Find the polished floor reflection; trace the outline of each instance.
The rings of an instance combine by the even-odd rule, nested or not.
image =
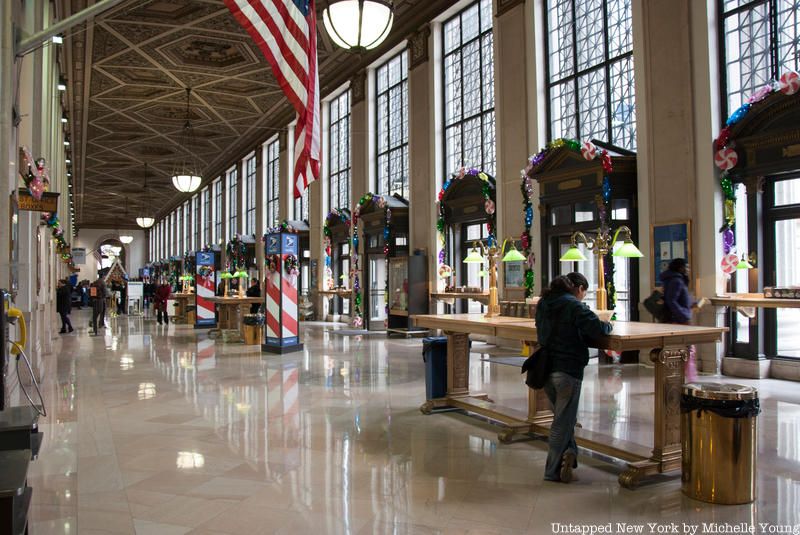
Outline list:
[[[263,533],[551,533],[551,522],[594,523],[620,522],[745,523],[758,527],[759,522],[800,527],[800,391],[797,384],[771,380],[751,382],[760,388],[763,410],[759,423],[758,501],[746,506],[713,506],[683,498],[678,477],[662,477],[636,491],[621,490],[616,481],[621,466],[582,455],[577,482],[570,485],[542,482],[546,443],[535,439],[500,445],[495,426],[454,411],[424,417],[418,409],[425,392],[420,340],[399,340],[376,336],[340,336],[330,324],[304,324],[305,352],[282,356],[262,355],[256,347],[218,343],[187,326],[160,326],[146,318],[114,318],[101,336],[89,337],[85,327],[62,337],[45,375],[44,390],[50,415],[40,423],[45,439],[40,458],[32,466],[32,533],[134,533],[138,534]],[[651,443],[652,371],[644,366],[591,366],[587,373],[579,418],[582,426],[645,444]],[[506,405],[525,408],[525,391],[517,368],[481,362],[479,352],[503,353],[486,344],[474,343],[470,380]],[[72,315],[75,326],[88,323],[80,311]]]

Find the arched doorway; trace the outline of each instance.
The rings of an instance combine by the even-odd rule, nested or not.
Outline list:
[[[117,259],[126,272],[128,270],[125,246],[121,243],[117,237],[113,236],[104,236],[97,240],[94,250],[94,256],[97,262],[97,271],[99,276],[103,276],[114,263]]]

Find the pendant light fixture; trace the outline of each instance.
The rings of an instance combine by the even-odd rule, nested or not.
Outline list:
[[[174,186],[177,190],[183,193],[189,193],[193,192],[199,188],[202,178],[199,174],[199,164],[191,150],[195,145],[194,133],[190,119],[190,101],[191,87],[186,87],[186,118],[181,135],[180,142],[181,153],[176,161],[171,178]]]
[[[131,243],[134,239],[132,235],[125,233],[126,234],[119,233],[119,241],[126,245]],[[127,221],[127,196],[125,199],[125,207],[124,212],[123,221]]]
[[[385,40],[388,35],[393,23],[393,3],[389,0],[330,0],[323,13],[323,20],[326,31],[332,40],[340,47],[356,51],[373,49]]]
[[[154,218],[147,215],[149,213],[148,206],[149,197],[147,194],[147,163],[145,162],[143,191],[144,203],[140,213],[141,215],[136,218],[136,222],[139,227],[146,229],[152,227],[155,221]]]

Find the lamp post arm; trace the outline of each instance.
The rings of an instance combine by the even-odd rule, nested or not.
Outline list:
[[[594,241],[590,241],[585,235],[582,231],[577,231],[572,234],[571,239],[571,243],[573,247],[577,247],[578,240],[582,241],[586,246],[589,250],[593,250],[595,246]]]
[[[614,234],[613,238],[610,245],[610,249],[613,249],[614,244],[616,243],[620,232],[624,232],[628,239],[632,239],[631,231],[628,227],[623,225],[618,228]]]

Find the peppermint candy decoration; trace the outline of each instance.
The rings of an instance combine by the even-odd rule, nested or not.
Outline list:
[[[794,71],[790,71],[783,74],[780,79],[780,90],[783,94],[788,95],[792,95],[796,93],[800,90],[800,75]]]
[[[361,316],[357,315],[353,318],[352,323],[353,327],[359,328],[363,326],[363,319]]]
[[[739,262],[739,257],[735,254],[732,253],[724,256],[721,262],[721,270],[726,274],[730,274],[734,272]]]
[[[714,160],[716,166],[722,170],[728,170],[736,166],[738,162],[738,155],[735,150],[728,148],[717,151]]]
[[[582,144],[581,153],[583,157],[587,160],[592,160],[596,157],[597,153],[597,148],[591,141],[587,141]]]

